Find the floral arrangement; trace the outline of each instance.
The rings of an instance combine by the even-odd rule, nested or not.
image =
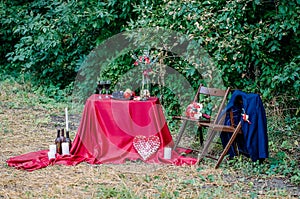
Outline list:
[[[195,102],[194,102],[190,104],[189,104],[185,112],[186,116],[193,119],[200,119],[203,115],[202,110],[203,112],[203,104]]]
[[[157,60],[157,56],[155,59],[151,57],[149,52],[150,51],[147,50],[143,51],[143,55],[138,57],[135,55],[134,55],[131,57],[135,59],[134,66],[141,66],[142,70],[142,83],[140,95],[141,99],[144,100],[148,99],[150,96],[150,78],[149,76],[152,72],[153,74],[152,66]]]
[[[157,58],[155,59],[151,57],[149,52],[150,51],[146,50],[144,52],[143,50],[143,55],[138,57],[135,55],[132,56],[133,59],[135,59],[134,66],[141,66],[143,71],[142,72],[143,76],[148,77],[149,77],[149,74],[153,72],[152,67],[152,66],[157,60]]]
[[[159,137],[155,135],[148,137],[141,135],[137,135],[133,140],[133,145],[134,147],[142,158],[144,159],[142,160],[146,160],[151,156],[156,153],[159,148],[161,144]]]

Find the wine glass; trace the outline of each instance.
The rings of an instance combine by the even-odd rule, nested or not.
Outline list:
[[[100,81],[99,84],[99,92],[100,96],[99,94],[99,99],[102,99],[101,93],[102,94],[104,90],[105,81]]]
[[[99,88],[100,84],[100,81],[98,81],[97,84],[95,94],[99,94],[100,90]]]
[[[108,95],[111,83],[110,79],[109,81],[108,79],[106,82],[105,80],[104,88],[105,86],[106,93],[105,98],[109,98],[109,96]]]

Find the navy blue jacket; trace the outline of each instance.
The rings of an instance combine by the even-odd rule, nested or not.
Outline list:
[[[240,120],[242,123],[242,130],[243,134],[239,134],[236,139],[238,146],[239,151],[252,159],[252,161],[262,160],[268,157],[268,145],[267,124],[267,120],[265,110],[261,99],[258,94],[250,93],[250,94],[237,90],[233,92],[233,93],[226,107],[226,112],[225,125],[230,125],[230,117],[228,113],[231,109],[234,110],[234,122],[236,126]],[[223,146],[225,147],[230,138],[231,134],[227,133],[221,133],[221,138]],[[241,115],[244,111],[249,117],[250,124],[242,119]],[[232,158],[235,154],[232,146],[228,152]],[[242,100],[242,104],[238,103],[239,100]]]

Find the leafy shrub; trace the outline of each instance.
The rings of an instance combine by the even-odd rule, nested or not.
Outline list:
[[[59,89],[64,88],[75,80],[76,74],[80,66],[80,62],[94,47],[105,39],[121,31],[123,26],[130,17],[132,8],[130,0],[119,3],[112,1],[101,2],[97,1],[71,1],[65,2],[56,1],[10,2],[5,1],[0,3],[1,11],[1,17],[0,22],[3,29],[0,36],[1,43],[4,43],[4,48],[0,50],[1,58],[7,57],[7,61],[5,66],[8,71],[28,73],[32,81],[46,86],[46,88],[53,88],[50,84]],[[53,89],[48,92],[52,93]]]
[[[289,81],[294,81],[295,85],[289,89],[298,89],[299,75],[298,71],[294,69],[293,65],[297,66],[299,51],[299,39],[297,30],[299,26],[297,18],[300,12],[298,1],[243,1],[205,1],[201,2],[193,1],[185,1],[181,3],[174,1],[169,1],[159,6],[148,6],[147,9],[143,9],[143,5],[137,6],[136,10],[139,19],[129,24],[131,29],[139,27],[154,27],[158,26],[163,27],[180,32],[187,35],[192,39],[199,41],[199,45],[203,46],[215,61],[216,65],[223,73],[223,79],[226,85],[235,88],[243,89],[247,91],[261,93],[263,97],[269,100],[275,95],[286,94],[286,89],[280,89],[282,85],[287,86],[293,84]],[[278,82],[271,79],[279,74],[290,80]],[[293,73],[287,73],[291,70],[283,70],[290,66]]]

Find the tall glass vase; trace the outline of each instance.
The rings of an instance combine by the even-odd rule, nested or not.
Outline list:
[[[148,75],[146,75],[142,74],[142,83],[140,91],[140,94],[141,100],[145,100],[144,101],[149,99],[150,97],[150,87],[151,87],[150,83],[150,79]]]

